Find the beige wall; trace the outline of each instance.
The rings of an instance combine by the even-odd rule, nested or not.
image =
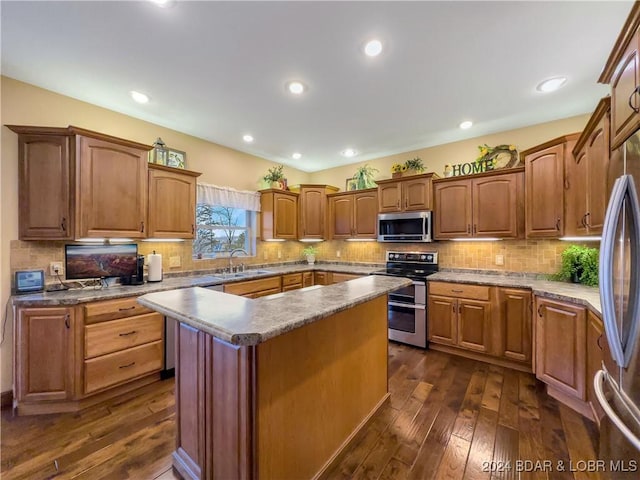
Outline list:
[[[446,164],[454,164],[472,162],[479,156],[477,146],[487,143],[490,147],[505,144],[513,144],[520,151],[530,148],[562,135],[582,131],[590,115],[583,115],[518,129],[512,130],[452,143],[417,150],[334,168],[312,173],[311,178],[312,183],[335,185],[341,189],[345,188],[346,179],[352,177],[358,167],[363,165],[368,164],[379,170],[375,178],[378,180],[391,178],[391,165],[395,163],[402,163],[417,156],[421,158],[428,172],[436,172],[440,177],[444,177],[443,171]]]
[[[1,124],[56,126],[74,125],[151,145],[159,135],[169,146],[187,152],[187,168],[203,172],[200,182],[253,190],[259,188],[259,179],[273,163],[263,159],[249,155],[146,122],[0,76]],[[50,261],[63,261],[63,242],[18,242],[17,197],[17,136],[3,125],[1,133],[0,208],[0,296],[3,307],[9,299],[12,270],[26,268],[47,268]],[[440,242],[425,246],[439,252],[441,266],[525,272],[553,273],[557,270],[560,253],[566,244],[559,241],[506,241],[473,243]],[[427,148],[366,162],[379,169],[378,178],[390,178],[390,165],[420,155],[429,170],[442,174],[443,165],[471,161],[477,157],[477,145],[512,143],[522,150],[555,137],[583,129],[587,115],[440,146]],[[404,250],[417,249],[416,245],[363,242],[329,241],[319,244],[318,260],[335,260],[355,262],[384,262],[384,250],[394,248]],[[161,244],[140,243],[140,253],[149,253],[153,248],[162,253],[165,271],[185,271],[218,268],[225,265],[225,260],[194,260],[191,256],[191,242]],[[244,263],[273,263],[299,260],[304,245],[298,242],[271,243],[258,241],[256,256]],[[344,189],[345,179],[351,176],[359,164],[308,174],[285,166],[285,170],[290,186],[299,183],[327,183]],[[9,316],[4,342],[0,347],[0,392],[12,390],[12,322]],[[168,269],[169,256],[181,256],[181,268]],[[494,265],[495,254],[505,255],[505,266],[499,267]]]

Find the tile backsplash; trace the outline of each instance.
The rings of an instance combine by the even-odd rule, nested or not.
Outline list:
[[[513,240],[478,242],[459,242],[449,241],[426,244],[401,244],[369,242],[354,242],[333,240],[312,244],[318,248],[317,261],[338,261],[362,263],[384,263],[385,250],[412,251],[438,251],[440,268],[454,268],[550,274],[558,271],[561,263],[561,253],[570,243],[557,240]],[[25,241],[13,240],[11,244],[10,264],[12,275],[14,271],[28,269],[44,269],[47,283],[53,282],[56,278],[49,276],[49,263],[55,261],[64,262],[64,241]],[[191,241],[162,243],[138,242],[139,253],[145,255],[155,251],[163,255],[163,271],[168,272],[181,272],[225,268],[228,264],[228,259],[193,259]],[[294,241],[278,242],[258,242],[255,256],[235,258],[233,263],[251,265],[303,261],[302,249],[309,244]],[[497,255],[502,256],[504,265],[496,265]],[[599,247],[598,243],[588,243],[592,247]],[[180,266],[170,266],[172,261]]]

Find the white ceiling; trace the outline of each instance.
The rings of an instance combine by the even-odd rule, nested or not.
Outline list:
[[[146,1],[35,2],[1,1],[2,74],[28,83],[306,171],[318,170],[590,112],[609,89],[595,83],[633,2],[629,1],[515,2],[190,2],[178,0],[173,8],[160,8]],[[559,91],[545,95],[534,91],[540,80],[557,75],[568,76],[568,83]],[[385,47],[380,57],[370,58],[361,54],[364,43],[375,36]],[[299,98],[285,92],[285,82],[296,79],[308,85],[308,91]],[[146,92],[152,99],[146,106],[134,103],[128,95],[131,90]],[[349,146],[361,153],[350,160],[338,153]],[[474,121],[474,128],[463,132],[457,125],[466,118]],[[250,146],[241,139],[246,132],[256,137]],[[290,158],[294,150],[304,154],[300,161]]]

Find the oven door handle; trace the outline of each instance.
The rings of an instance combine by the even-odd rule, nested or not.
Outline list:
[[[417,310],[425,310],[426,306],[425,305],[415,304],[400,303],[396,302],[390,302],[392,301],[388,302],[388,306],[393,306],[407,308]]]

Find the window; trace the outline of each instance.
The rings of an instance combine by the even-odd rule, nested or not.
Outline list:
[[[198,203],[196,207],[196,237],[193,243],[193,255],[198,258],[207,258],[226,257],[234,249],[241,248],[251,255],[255,249],[255,216],[253,212],[245,209]]]

